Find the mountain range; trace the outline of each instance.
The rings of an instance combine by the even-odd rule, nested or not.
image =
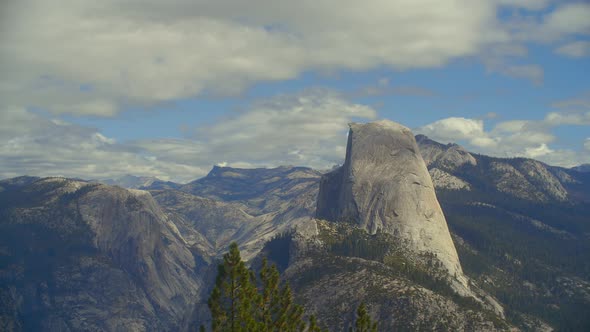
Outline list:
[[[7,331],[185,331],[209,320],[206,299],[212,287],[217,262],[232,241],[238,242],[244,258],[255,268],[264,255],[277,265],[297,295],[296,299],[333,331],[344,330],[354,317],[351,309],[364,301],[383,331],[449,330],[458,331],[534,330],[590,331],[590,174],[582,168],[566,169],[523,158],[498,158],[470,153],[456,144],[441,144],[390,121],[362,125],[352,123],[344,165],[326,173],[303,167],[244,169],[216,166],[203,178],[184,184],[131,176],[101,182],[58,178],[19,177],[0,181],[0,329]]]

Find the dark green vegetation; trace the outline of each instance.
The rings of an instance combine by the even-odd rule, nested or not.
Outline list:
[[[321,241],[326,244],[327,251],[330,255],[348,257],[356,257],[382,263],[388,268],[386,273],[391,276],[407,279],[411,282],[449,298],[465,309],[485,312],[493,321],[500,322],[495,315],[485,310],[479,303],[472,299],[458,295],[451,287],[448,273],[442,267],[440,262],[434,258],[434,254],[411,255],[406,252],[402,243],[392,235],[381,232],[372,235],[349,224],[343,223],[336,224],[325,221],[318,221]],[[417,257],[411,260],[407,257]]]
[[[465,272],[485,290],[496,297],[504,305],[508,320],[524,330],[536,330],[541,329],[533,318],[540,319],[559,331],[590,331],[590,174],[577,170],[550,166],[534,160],[522,158],[498,158],[473,154],[476,163],[454,163],[453,146],[440,144],[425,137],[417,137],[424,151],[430,151],[432,156],[429,168],[437,168],[454,176],[469,184],[471,191],[437,189],[437,196],[442,206]]]
[[[583,203],[566,203],[554,202],[538,203],[518,199],[492,191],[475,190],[467,195],[463,192],[440,191],[438,195],[452,232],[465,241],[455,241],[464,271],[504,304],[508,317],[514,324],[526,328],[527,324],[523,314],[538,317],[560,331],[590,331],[590,207]]]
[[[352,326],[349,330],[351,332],[376,332],[378,327],[377,322],[372,322],[371,318],[368,313],[365,305],[366,304],[362,303],[357,310],[357,316],[355,326],[353,330]]]
[[[309,323],[304,322],[304,308],[294,302],[292,292],[288,283],[281,285],[279,271],[275,265],[269,265],[264,258],[257,278],[255,272],[247,268],[241,258],[237,243],[232,243],[227,254],[223,255],[223,263],[218,266],[218,272],[215,285],[208,300],[208,304],[212,318],[211,330],[215,332],[234,331],[262,332],[279,331],[301,331],[318,332],[322,331],[314,315],[309,316]],[[366,309],[365,305],[361,304],[357,311],[357,319],[354,332],[373,332],[377,330],[377,322],[373,322]],[[201,325],[200,330],[205,331],[205,327]],[[284,236],[280,238],[288,238]]]

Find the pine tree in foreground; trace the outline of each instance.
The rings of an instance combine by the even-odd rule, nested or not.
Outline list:
[[[208,301],[208,305],[211,312],[212,320],[212,331],[217,332],[232,331],[230,332],[253,331],[256,329],[255,310],[255,306],[258,300],[258,295],[257,290],[254,284],[253,275],[242,260],[236,243],[232,243],[228,253],[223,256],[223,263],[218,266],[218,273],[215,286]]]
[[[211,328],[213,332],[322,332],[314,315],[310,315],[308,324],[304,320],[304,308],[294,302],[292,290],[287,283],[281,286],[279,272],[275,265],[270,266],[264,258],[258,280],[252,271],[246,267],[242,260],[236,243],[232,243],[227,254],[223,255],[223,263],[219,265],[215,286],[209,298],[208,303],[212,319]],[[355,332],[377,332],[377,323],[372,323],[365,306],[361,304],[357,311],[357,319]],[[205,331],[205,327],[201,325],[200,331]]]
[[[352,327],[350,330],[352,332],[377,332],[377,322],[372,322],[371,318],[368,313],[365,304],[362,302],[357,310],[357,314],[355,326],[354,331]]]

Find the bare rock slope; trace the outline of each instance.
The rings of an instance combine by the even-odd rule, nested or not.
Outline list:
[[[182,329],[188,308],[193,304],[202,286],[201,278],[195,274],[195,258],[176,228],[168,219],[148,192],[60,178],[47,178],[15,185],[0,193],[0,297],[2,304],[0,314],[0,330],[63,331],[174,331]]]

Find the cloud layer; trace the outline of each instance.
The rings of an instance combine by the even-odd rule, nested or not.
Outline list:
[[[347,123],[357,120],[365,121],[375,119],[377,113],[369,107],[349,102],[333,92],[322,90],[310,90],[299,94],[282,96],[259,101],[211,126],[195,128],[194,137],[183,139],[149,139],[120,143],[106,137],[95,129],[58,121],[21,108],[10,109],[0,114],[0,179],[25,174],[47,176],[63,176],[87,178],[113,178],[128,174],[151,176],[183,182],[203,176],[215,163],[238,167],[265,167],[289,164],[310,166],[320,169],[329,167],[342,161],[345,150]]]
[[[582,3],[563,5],[536,22],[524,15],[512,17],[506,25],[496,15],[500,8],[542,10],[549,1],[490,0],[486,1],[456,0],[391,0],[347,1],[337,0],[276,2],[268,0],[240,1],[221,0],[211,1],[178,0],[173,3],[152,0],[123,2],[110,0],[90,2],[72,0],[59,2],[25,0],[3,4],[0,31],[0,71],[0,100],[3,105],[44,108],[52,112],[111,116],[127,105],[148,105],[197,95],[236,94],[254,82],[292,79],[305,71],[365,70],[382,66],[397,69],[427,68],[441,66],[456,58],[481,56],[489,69],[511,76],[529,78],[540,85],[543,78],[542,68],[534,64],[514,63],[509,57],[526,55],[526,48],[520,43],[531,40],[551,41],[573,34],[588,32],[590,5]],[[496,54],[490,59],[490,50],[524,49],[524,53]],[[579,55],[578,47],[569,45],[559,52]]]

